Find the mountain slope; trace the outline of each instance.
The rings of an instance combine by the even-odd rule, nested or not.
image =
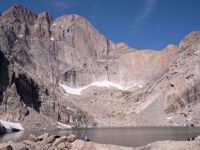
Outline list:
[[[1,71],[0,80],[0,118],[6,120],[22,122],[23,126],[28,129],[33,128],[56,128],[58,122],[77,127],[106,126],[158,125],[184,125],[198,122],[198,104],[199,99],[198,84],[199,80],[198,75],[198,69],[199,39],[200,33],[196,32],[192,33],[182,41],[179,46],[169,45],[162,51],[146,50],[141,50],[130,48],[123,43],[116,44],[106,38],[101,34],[85,19],[77,14],[65,15],[53,20],[50,14],[46,12],[36,14],[20,5],[15,5],[0,15],[0,67]]]

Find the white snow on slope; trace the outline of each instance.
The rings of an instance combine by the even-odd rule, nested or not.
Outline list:
[[[89,87],[95,86],[98,87],[114,88],[116,88],[120,90],[126,90],[130,88],[128,87],[129,88],[120,85],[120,84],[115,83],[108,81],[97,81],[95,82],[94,82],[86,86],[81,87],[77,88],[72,88],[68,86],[64,85],[60,83],[60,85],[66,92],[67,93],[77,95],[81,95],[81,92]]]
[[[49,39],[52,41],[54,41],[54,38],[52,37]]]
[[[19,37],[23,37],[23,35],[21,34],[19,35],[17,36]]]
[[[13,128],[21,130],[25,130],[24,129],[20,123],[15,123],[6,121],[0,120],[0,122],[6,129],[11,130]]]
[[[71,129],[72,127],[72,126],[64,124],[60,122],[57,122],[57,128],[62,129]]]
[[[52,27],[57,25],[58,24],[54,23],[51,25]]]

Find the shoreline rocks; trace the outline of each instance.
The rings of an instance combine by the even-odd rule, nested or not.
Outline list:
[[[197,138],[193,141],[160,141],[148,144],[148,145],[136,148],[119,146],[115,145],[104,144],[100,144],[93,142],[89,142],[77,139],[75,135],[64,136],[60,136],[54,135],[51,136],[47,133],[37,137],[33,135],[30,135],[30,136],[27,140],[16,143],[11,142],[3,143],[0,144],[0,150],[51,150],[145,150],[162,150],[168,149],[179,150],[199,150],[200,146],[200,138]]]

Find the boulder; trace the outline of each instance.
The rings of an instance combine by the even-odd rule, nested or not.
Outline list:
[[[60,150],[66,148],[66,143],[65,142],[61,142],[61,143],[57,145],[57,148]]]
[[[74,142],[76,139],[76,135],[72,135],[74,134],[67,136],[67,141],[70,142]]]
[[[63,136],[55,140],[55,143],[54,141],[53,146],[58,146],[60,143],[65,142],[67,141],[67,137],[65,136]]]
[[[54,143],[54,141],[58,138],[60,138],[60,136],[53,135],[49,137],[45,140],[43,142],[47,144]]]
[[[30,135],[28,139],[33,142],[37,142],[41,140],[37,137],[31,134]]]
[[[46,140],[49,136],[49,134],[47,133],[45,134],[44,134],[40,136],[37,137],[37,139],[41,140],[39,141]]]
[[[13,150],[13,147],[11,145],[7,145],[5,149],[6,150]]]
[[[26,141],[22,141],[21,143],[26,145],[30,147],[36,147],[37,145],[37,143],[30,140],[24,140]]]

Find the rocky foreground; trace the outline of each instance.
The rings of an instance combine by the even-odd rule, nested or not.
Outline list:
[[[37,137],[33,136],[35,135],[30,135],[30,136],[27,140],[16,143],[11,142],[5,143],[0,144],[0,150],[199,150],[200,148],[200,137],[198,137],[193,141],[161,141],[149,144],[147,146],[135,148],[118,146],[114,145],[100,144],[92,142],[89,142],[77,139],[75,135],[63,136],[51,135],[51,137],[48,133]]]

